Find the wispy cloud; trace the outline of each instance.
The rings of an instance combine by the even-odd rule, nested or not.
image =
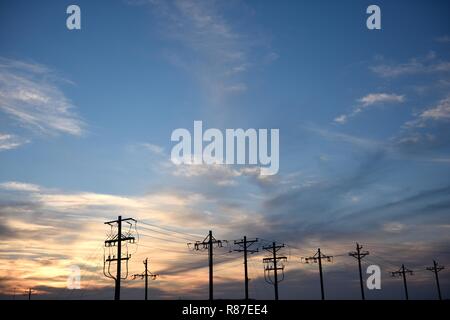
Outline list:
[[[353,117],[362,112],[370,107],[388,104],[392,104],[403,103],[405,100],[405,96],[396,94],[388,93],[372,93],[358,99],[358,105],[348,114],[343,114],[335,118],[334,122],[341,124],[346,123],[349,118]]]
[[[30,141],[25,139],[24,139],[12,134],[10,134],[0,133],[0,151],[8,150],[17,148],[24,144],[28,143]]]
[[[74,111],[75,107],[58,86],[58,77],[49,69],[45,66],[36,64],[2,58],[0,58],[0,110],[7,114],[21,125],[34,131],[45,134],[67,134],[79,136],[83,133],[83,123]]]
[[[450,119],[450,96],[440,101],[437,105],[422,112],[419,116],[422,119],[426,120],[445,121],[449,121]]]
[[[448,96],[441,100],[435,105],[424,110],[417,114],[415,119],[407,122],[404,126],[408,128],[415,127],[425,127],[428,123],[433,122],[450,122],[450,96]]]
[[[450,72],[450,61],[441,60],[437,59],[436,55],[433,51],[425,57],[413,58],[408,61],[404,63],[394,64],[395,63],[389,64],[383,63],[370,67],[371,71],[380,76],[386,78],[393,78],[406,75],[426,74],[439,73],[443,73]]]
[[[259,184],[266,184],[271,182],[271,177],[265,176],[260,174],[260,168],[255,166],[250,167],[244,166],[237,166],[220,164],[214,165],[198,164],[182,164],[178,165],[173,165],[173,167],[170,171],[173,176],[191,179],[198,179],[210,181],[210,183],[223,187],[236,186],[239,184],[239,178],[248,178]]]
[[[141,146],[145,149],[149,151],[153,154],[158,155],[165,155],[164,148],[158,145],[150,143],[142,143]]]
[[[450,36],[446,35],[445,35],[438,37],[434,40],[441,43],[450,43]]]
[[[164,37],[170,41],[178,48],[182,47],[182,55],[173,50],[165,54],[169,61],[193,75],[202,87],[202,91],[206,93],[211,103],[220,105],[229,97],[247,91],[248,85],[243,77],[258,61],[262,64],[271,62],[277,59],[278,55],[262,45],[262,41],[257,40],[254,36],[247,35],[241,28],[237,28],[229,18],[223,13],[225,4],[220,4],[215,1],[178,0],[168,1],[153,0],[133,2],[131,4],[151,4],[157,13],[161,31]],[[258,48],[266,53],[253,55],[250,62],[249,54],[257,42]]]
[[[40,186],[34,184],[18,182],[14,181],[9,181],[11,182],[6,182],[0,183],[0,188],[3,189],[13,191],[22,191],[33,192],[37,192],[41,190]]]
[[[370,150],[378,150],[386,148],[386,145],[379,141],[365,138],[362,137],[334,131],[314,125],[303,126],[303,128],[313,133],[317,134],[326,139],[333,141],[341,142],[349,144]]]
[[[369,94],[358,100],[360,101],[363,108],[373,105],[377,104],[386,103],[399,103],[404,102],[404,96],[402,95],[393,94],[381,93],[372,93],[374,94]]]

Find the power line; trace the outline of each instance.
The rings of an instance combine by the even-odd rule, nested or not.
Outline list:
[[[149,235],[141,233],[141,236],[147,237],[163,241],[166,241],[179,244],[183,243],[185,242],[178,241],[176,240],[166,239],[159,237],[151,235]]]
[[[187,240],[188,241],[193,241],[192,239],[171,234],[167,232],[156,230],[149,228],[141,226],[140,227],[140,228],[148,231],[155,232],[159,234],[175,238],[183,240],[183,242]]]
[[[377,248],[396,249],[406,249],[409,251],[422,252],[431,253],[450,254],[450,251],[440,250],[435,246],[425,249],[426,248],[421,249],[414,247],[411,245],[403,244],[405,245],[399,244],[390,244],[370,243],[366,243],[366,245]]]
[[[149,249],[161,251],[166,252],[177,253],[184,254],[188,254],[190,255],[191,253],[187,251],[184,251],[164,248],[151,246],[140,244],[141,247],[149,248]]]
[[[198,234],[193,234],[180,231],[179,231],[165,227],[163,227],[156,225],[145,222],[141,220],[139,222],[145,225],[146,225],[160,229],[168,231],[174,233],[176,233],[189,236],[194,238],[197,237],[202,236]]]

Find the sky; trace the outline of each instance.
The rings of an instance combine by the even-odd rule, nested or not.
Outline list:
[[[412,299],[436,299],[436,291],[433,274],[425,269],[434,259],[444,266],[450,263],[450,26],[447,19],[450,5],[447,1],[251,1],[140,0],[92,1],[44,1],[0,0],[0,298],[25,299],[24,291],[32,287],[36,299],[113,299],[113,281],[103,276],[104,242],[114,231],[103,223],[119,216],[136,218],[137,245],[130,245],[129,275],[143,272],[142,260],[148,257],[151,271],[161,276],[150,283],[150,299],[208,298],[207,252],[193,251],[186,243],[204,239],[210,229],[216,238],[230,241],[215,253],[215,297],[220,298],[243,298],[242,253],[233,252],[233,241],[245,236],[258,239],[259,252],[249,258],[250,296],[256,299],[273,299],[273,287],[264,281],[264,247],[273,241],[286,244],[280,252],[288,257],[280,287],[280,299],[320,299],[317,265],[303,265],[300,258],[313,255],[318,248],[335,259],[323,267],[327,299],[360,299],[356,259],[348,256],[358,242],[371,253],[363,261],[363,266],[378,264],[382,271],[382,290],[365,291],[369,299],[403,299],[402,281],[389,275],[403,264],[416,272],[407,281]],[[195,119],[203,121],[204,128],[251,128],[280,129],[280,167],[277,175],[261,176],[257,165],[176,165],[171,162],[171,132],[180,127],[192,131]],[[130,277],[123,282],[122,298],[141,299],[143,282]],[[81,30],[68,30],[66,8],[73,3],[81,7]],[[381,30],[368,30],[366,8],[373,3],[381,8]],[[81,290],[67,290],[67,277],[73,264],[81,268]],[[446,269],[440,273],[443,297],[450,297],[450,276]]]

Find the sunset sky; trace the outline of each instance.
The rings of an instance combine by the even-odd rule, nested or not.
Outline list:
[[[151,271],[161,276],[150,283],[150,299],[208,298],[208,252],[191,250],[186,243],[204,239],[210,229],[216,238],[231,241],[215,253],[215,298],[243,298],[242,253],[231,252],[233,241],[243,237],[260,238],[259,252],[249,258],[250,296],[256,299],[273,299],[273,287],[265,282],[262,259],[268,255],[261,247],[273,241],[287,244],[280,252],[288,257],[280,290],[280,299],[320,299],[320,290],[317,266],[301,264],[301,257],[313,255],[318,247],[335,259],[323,267],[327,299],[360,299],[356,259],[348,256],[358,242],[371,252],[364,260],[364,266],[375,264],[382,268],[382,290],[365,291],[369,299],[404,299],[402,281],[389,275],[403,264],[417,272],[408,279],[411,298],[436,299],[434,275],[424,269],[435,260],[448,268],[440,273],[443,297],[450,298],[450,58],[450,1],[240,1],[148,0],[84,1],[47,1],[0,0],[0,299],[25,299],[25,291],[32,287],[34,299],[113,299],[115,283],[103,276],[104,242],[111,230],[103,223],[120,215],[137,219],[138,245],[130,245],[129,275],[143,273],[143,260],[148,257]],[[194,120],[201,120],[206,128],[275,128],[280,130],[280,170],[276,176],[260,176],[258,167],[242,165],[175,165],[170,161],[172,131],[180,127],[192,131]],[[143,299],[143,280],[123,280],[122,299]],[[76,3],[81,9],[81,30],[66,29],[66,7]],[[382,30],[368,30],[366,8],[375,3],[381,7]],[[81,290],[67,290],[67,278],[73,265],[81,268]]]

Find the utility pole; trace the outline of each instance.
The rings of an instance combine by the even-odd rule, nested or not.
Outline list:
[[[148,300],[148,280],[149,276],[152,280],[155,280],[158,275],[159,274],[152,274],[152,273],[148,271],[148,258],[146,258],[143,262],[145,269],[144,273],[140,274],[137,274],[133,275],[133,280],[137,278],[144,279],[145,281],[145,300]]]
[[[442,300],[441,290],[440,289],[439,278],[438,273],[446,267],[442,266],[439,266],[439,265],[434,259],[433,262],[433,267],[427,267],[426,270],[432,271],[435,275],[436,282],[438,294],[439,300]]]
[[[409,300],[407,284],[406,278],[406,274],[408,274],[413,275],[413,271],[406,268],[405,267],[403,263],[401,267],[398,271],[395,272],[391,272],[393,278],[394,277],[401,276],[403,277],[403,281],[405,293],[405,296],[406,300]]]
[[[278,283],[282,281],[284,278],[284,265],[281,263],[288,260],[286,256],[277,256],[278,251],[285,246],[284,244],[278,245],[274,241],[271,246],[264,246],[263,249],[271,253],[272,257],[268,258],[264,258],[263,261],[266,265],[264,269],[264,274],[266,282],[270,284],[274,285],[275,295],[275,300],[279,300],[278,287]],[[282,271],[282,276],[281,280],[278,277],[278,271]],[[274,275],[273,281],[270,277],[270,271],[273,271]],[[278,266],[280,261],[282,267]]]
[[[222,242],[228,242],[225,240],[218,240],[214,238],[211,229],[208,234],[203,241],[196,241],[194,244],[194,250],[198,251],[199,250],[208,250],[209,262],[209,300],[213,301],[213,248],[216,244],[217,247],[221,247],[223,246]],[[188,243],[188,246],[192,244]]]
[[[243,239],[234,242],[235,245],[239,245],[240,247],[239,249],[235,249],[234,251],[239,252],[244,252],[244,266],[245,288],[245,300],[249,300],[248,285],[249,283],[248,272],[247,257],[248,253],[254,253],[258,252],[258,249],[253,250],[249,250],[249,247],[253,244],[259,241],[256,237],[256,239],[248,240],[246,236],[244,236]]]
[[[117,220],[105,222],[105,224],[110,225],[112,230],[113,225],[117,225],[118,230],[116,235],[105,241],[105,247],[109,248],[117,246],[117,256],[109,254],[108,258],[104,259],[104,266],[103,271],[105,276],[115,280],[115,291],[114,300],[120,300],[120,293],[121,279],[126,279],[128,276],[128,262],[131,257],[131,254],[126,253],[126,257],[122,257],[122,242],[127,241],[130,243],[135,243],[135,237],[131,235],[131,231],[124,235],[122,232],[122,223],[128,223],[131,228],[132,223],[130,221],[136,223],[136,219],[130,218],[122,219],[122,216],[118,216]],[[116,276],[113,276],[110,271],[111,263],[116,261],[117,267]],[[125,277],[122,277],[121,265],[123,260],[126,261],[126,265],[127,271]],[[108,263],[107,273],[106,271],[106,263]]]
[[[28,300],[31,300],[32,292],[33,292],[32,288],[29,288],[26,292],[26,293],[28,296]]]
[[[362,300],[365,300],[364,286],[363,281],[362,272],[361,261],[365,256],[369,255],[369,252],[367,251],[362,251],[360,250],[364,247],[363,246],[356,243],[356,252],[349,252],[349,256],[351,256],[357,259],[358,261],[359,272],[360,284]]]
[[[320,279],[321,295],[321,300],[325,300],[324,290],[323,277],[322,264],[322,260],[325,259],[329,262],[333,262],[332,261],[333,256],[323,255],[325,254],[321,253],[321,249],[319,247],[317,251],[314,255],[315,256],[307,257],[302,257],[301,260],[304,263],[309,264],[312,260],[313,264],[318,262],[319,266]]]

